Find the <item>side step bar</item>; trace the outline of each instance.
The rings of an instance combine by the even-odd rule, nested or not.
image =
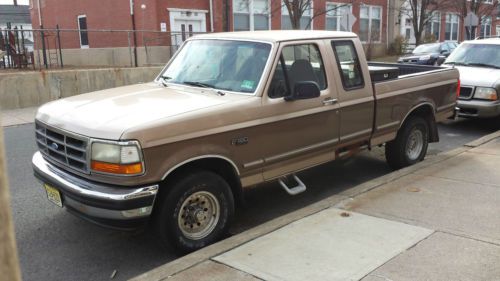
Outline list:
[[[293,178],[297,184],[296,186],[292,187],[287,186],[287,185],[284,180],[286,180],[288,183],[287,177],[286,177],[279,179],[279,182],[280,184],[287,193],[291,195],[296,195],[305,191],[306,191],[306,185],[294,174],[293,173]]]

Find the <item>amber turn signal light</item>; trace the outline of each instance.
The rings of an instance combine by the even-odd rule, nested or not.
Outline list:
[[[116,174],[129,175],[140,174],[143,170],[142,163],[126,164],[120,164],[101,162],[97,161],[93,161],[92,160],[91,165],[92,170],[100,172]]]

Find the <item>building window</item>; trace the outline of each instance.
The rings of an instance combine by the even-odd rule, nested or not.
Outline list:
[[[351,12],[351,10],[352,6],[347,4],[331,3],[326,2],[326,30],[341,31],[348,31],[347,27],[342,26],[340,20],[342,16],[347,14]]]
[[[491,17],[488,17],[485,16],[481,17],[480,36],[481,38],[490,37],[491,35]]]
[[[79,31],[80,44],[81,48],[87,48],[89,47],[88,32],[86,31],[87,29],[87,20],[86,15],[79,15],[77,18],[78,27]]]
[[[458,32],[459,26],[459,18],[457,14],[447,14],[446,17],[445,39],[446,40],[454,41],[458,41],[459,31]]]
[[[438,12],[433,12],[432,17],[426,26],[426,35],[429,36],[433,36],[434,41],[439,41],[440,39],[440,31],[441,25],[440,27],[441,21],[441,14]]]
[[[307,0],[300,0],[306,2],[307,1],[305,9],[300,20],[300,29],[304,30],[307,29],[312,29],[312,23],[313,5],[313,1]],[[282,16],[281,19],[281,29],[284,30],[289,30],[293,29],[292,26],[290,17],[286,5],[283,3],[281,11]],[[283,0],[286,1],[291,1],[289,0]]]
[[[263,30],[269,30],[269,5],[268,0],[233,0],[233,27],[234,31]]]
[[[380,42],[381,38],[381,25],[382,11],[382,7],[376,6],[371,6],[365,5],[360,8],[360,24],[359,37],[362,42]]]
[[[499,1],[497,7],[497,17],[496,15],[497,19],[499,19],[500,21],[500,0]]]

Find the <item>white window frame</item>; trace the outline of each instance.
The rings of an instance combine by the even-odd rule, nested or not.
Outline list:
[[[434,23],[438,23],[439,27],[438,28],[438,36],[435,40],[440,41],[441,31],[441,21],[442,17],[441,16],[441,12],[437,11],[434,11],[432,17],[432,19],[426,24],[430,24],[430,31],[433,36],[434,34]]]
[[[89,45],[82,45],[81,31],[80,24],[80,18],[85,18],[86,20],[87,25],[87,29],[85,30],[88,30],[88,26],[87,17],[86,15],[78,15],[77,17],[78,31],[78,35],[80,44],[80,48],[83,49],[88,49],[89,47]],[[87,41],[91,41],[89,40],[88,39],[89,35],[87,31]]]
[[[383,16],[383,6],[375,5],[362,5],[361,7],[360,5],[360,10],[359,21],[361,21],[361,8],[368,8],[368,22],[369,20],[368,29],[368,38],[372,38],[371,30],[372,32],[372,12],[373,8],[379,8],[380,10],[380,15],[379,22],[380,20],[379,33],[379,40],[377,41],[362,41],[362,43],[381,43],[382,41],[382,36]]]
[[[493,20],[491,16],[483,16],[482,18],[481,16],[481,21],[479,33],[479,35],[480,37],[482,33],[485,36],[483,37],[491,36],[492,32],[492,26]],[[490,34],[486,35],[486,28],[489,27],[488,33]],[[484,27],[484,31],[483,33],[483,29]]]
[[[309,26],[309,30],[313,30],[314,22],[313,16],[314,14],[314,1],[310,0],[312,1],[309,1],[310,5],[310,9],[309,7],[310,14],[306,17],[310,17],[311,18]],[[282,19],[285,15],[289,17],[288,9],[287,8],[283,1],[279,2],[282,3],[281,14],[281,27],[280,27],[283,31],[283,23]],[[304,14],[301,16],[304,17]],[[308,0],[304,0],[306,1]]]
[[[234,9],[236,0],[232,0],[233,10],[233,15],[235,14],[245,14],[249,16],[249,31],[254,31],[255,29],[254,20],[255,22],[254,15],[267,15],[268,19],[268,30],[272,29],[271,28],[271,14],[270,16],[271,2],[273,0],[266,0],[267,2],[267,14],[261,13],[254,13],[254,1],[252,0],[243,0],[248,2],[248,13],[246,12],[236,12]],[[235,17],[233,16],[233,20],[232,24],[233,30],[234,32],[234,26]]]
[[[329,12],[326,12],[325,17],[325,30],[327,30],[326,27],[328,19],[335,19],[337,28],[335,31],[341,31],[340,26],[340,20],[341,16],[337,13],[341,10],[338,10],[344,8],[344,6],[347,6],[350,12],[352,13],[352,4],[348,3],[329,2],[325,2],[325,7],[326,11],[336,6],[341,6],[341,7],[331,11],[331,12],[335,12],[335,15],[333,15]]]
[[[454,13],[448,13],[444,16],[446,16],[445,20],[445,24],[451,23],[450,28],[451,26],[450,34],[451,38],[446,38],[446,25],[445,28],[445,41],[456,41],[451,37],[453,37],[453,24],[456,23],[457,23],[457,39],[455,40],[458,41],[460,37],[460,17],[458,14]],[[448,21],[448,15],[452,16],[456,16],[457,21],[456,22],[450,21]]]

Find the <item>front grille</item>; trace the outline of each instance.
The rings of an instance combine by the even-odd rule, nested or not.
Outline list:
[[[459,98],[462,99],[470,99],[472,97],[473,93],[473,87],[461,87],[460,90]]]
[[[88,139],[61,131],[50,128],[43,124],[36,122],[35,126],[36,136],[36,140],[39,150],[49,159],[81,172],[89,173],[87,157],[88,156],[87,149]]]

